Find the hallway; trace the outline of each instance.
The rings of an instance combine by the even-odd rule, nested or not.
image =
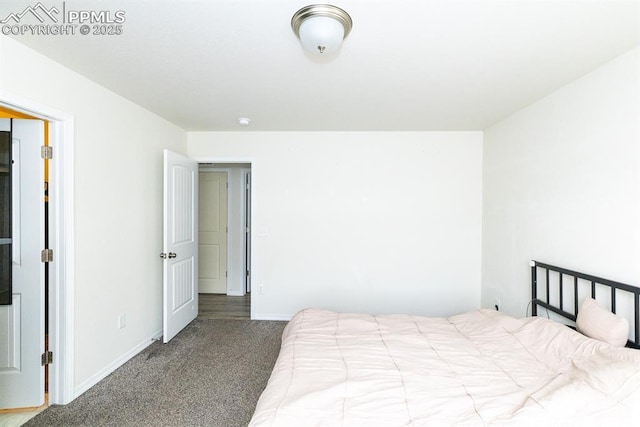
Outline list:
[[[246,320],[250,320],[251,299],[250,292],[243,296],[228,296],[224,294],[205,294],[201,293],[199,296],[199,318],[218,319],[225,319]]]

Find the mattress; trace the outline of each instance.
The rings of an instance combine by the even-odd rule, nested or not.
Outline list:
[[[640,425],[640,350],[614,347],[586,337],[565,326],[541,317],[517,319],[492,310],[479,310],[446,318],[434,318],[404,315],[384,315],[348,314],[308,308],[296,314],[284,330],[281,350],[266,388],[259,399],[250,426],[341,426],[538,425],[552,421],[562,425]]]

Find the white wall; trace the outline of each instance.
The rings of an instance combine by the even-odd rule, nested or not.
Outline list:
[[[417,133],[354,132],[350,133],[284,132],[189,132],[189,155],[198,158],[248,158],[252,159],[253,193],[253,248],[252,309],[254,318],[288,318],[303,307],[314,306],[337,310],[385,313],[402,312],[432,315],[445,315],[479,307],[480,300],[480,261],[482,136],[481,132]],[[261,283],[265,293],[258,293]]]
[[[529,298],[529,260],[533,259],[625,282],[640,284],[640,84],[639,49],[638,47],[486,130],[484,134],[482,279],[482,306],[493,307],[495,297],[501,298],[503,311],[523,317]]]
[[[0,94],[8,94],[73,115],[75,124],[75,284],[75,338],[74,383],[76,391],[83,391],[133,350],[147,343],[161,331],[161,308],[162,294],[161,261],[158,255],[162,248],[161,236],[162,206],[162,148],[168,148],[180,152],[186,152],[186,132],[168,122],[41,55],[6,37],[0,35]],[[126,328],[117,329],[117,316],[126,313]]]

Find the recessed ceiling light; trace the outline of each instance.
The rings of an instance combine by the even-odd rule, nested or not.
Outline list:
[[[238,118],[238,123],[243,126],[246,126],[250,125],[251,121],[251,119],[250,118],[240,117],[242,118]]]

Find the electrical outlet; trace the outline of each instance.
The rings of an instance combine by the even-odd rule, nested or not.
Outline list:
[[[258,284],[258,294],[261,295],[264,293],[264,284]]]
[[[494,302],[494,306],[496,310],[496,311],[500,311],[501,302],[499,298],[495,298]]]
[[[117,325],[118,325],[118,329],[121,329],[125,327],[126,325],[126,315],[124,314],[122,314],[118,316],[118,320]]]

